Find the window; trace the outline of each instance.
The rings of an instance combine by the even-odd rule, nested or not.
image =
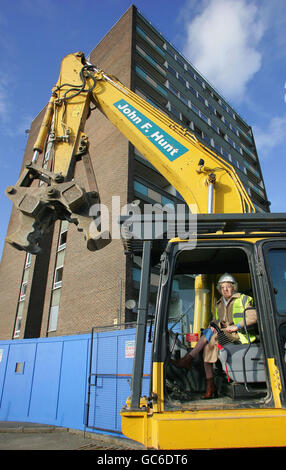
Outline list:
[[[166,44],[166,48],[168,52],[172,57],[176,58],[176,54],[175,53],[168,44]]]
[[[178,75],[178,78],[185,87],[187,86],[187,82],[186,81],[182,76]]]
[[[56,268],[55,275],[54,284],[54,288],[56,288],[61,287],[62,283],[63,273],[63,266]]]
[[[218,133],[218,127],[211,121],[210,120],[211,126],[215,131],[216,132]]]
[[[221,148],[214,140],[214,147],[218,153],[221,153]]]
[[[231,137],[227,136],[227,140],[234,148],[235,146],[234,141],[231,139],[229,138]]]
[[[208,124],[209,123],[208,118],[208,117],[201,112],[200,115],[203,120]]]
[[[191,103],[191,108],[198,116],[199,114],[199,109],[195,106],[192,104]]]
[[[167,206],[174,208],[175,206],[175,205],[174,201],[170,200],[171,199],[164,197],[166,196],[162,196],[162,204],[164,207]]]
[[[187,117],[182,114],[182,121],[185,126],[189,127],[191,126],[191,122],[188,117]]]
[[[69,222],[65,220],[61,222],[60,228],[60,232],[58,246],[58,250],[61,250],[66,247],[67,235],[69,224]]]
[[[21,322],[22,318],[18,317],[17,317],[15,330],[14,334],[14,338],[19,337],[20,335],[21,326]]]
[[[223,137],[221,138],[226,139],[227,135],[219,128],[219,134]]]
[[[182,119],[181,118],[180,112],[176,109],[178,108],[176,108],[172,105],[170,105],[170,110],[178,119]]]
[[[189,75],[190,73],[190,75],[194,80],[195,78],[195,74],[188,68],[187,67],[188,73]]]
[[[160,205],[162,201],[162,195],[156,191],[152,190],[154,189],[148,188],[148,197],[154,201],[158,202]]]
[[[175,95],[178,96],[178,91],[169,81],[169,83],[168,87],[171,92]]]
[[[285,321],[286,313],[286,249],[281,247],[282,248],[273,248],[269,250],[268,254],[268,258],[270,269],[270,275],[271,273],[273,292],[274,296],[276,305],[276,309],[279,315],[277,315],[277,324],[278,335],[280,346],[280,350],[286,367],[286,325]]]
[[[271,249],[269,252],[269,263],[271,272],[273,288],[274,292],[277,310],[281,315],[286,315],[286,249]]]
[[[134,191],[141,194],[142,195],[147,196],[148,194],[148,188],[146,186],[139,182],[135,180],[134,183]]]
[[[188,107],[188,99],[181,93],[180,92],[180,96],[179,96],[182,102],[184,102]]]
[[[286,325],[285,323],[281,325],[279,329],[280,340],[281,342],[281,346],[283,349],[284,357],[284,361],[286,364]]]
[[[202,130],[200,129],[195,125],[194,126],[194,132],[201,137],[202,137]]]
[[[181,61],[178,57],[179,56],[176,56],[176,60],[181,67],[184,68],[184,62]]]
[[[132,313],[136,315],[138,310],[139,292],[140,287],[141,269],[138,269],[137,264],[142,262],[142,259],[139,257],[134,257],[134,266],[132,271],[133,285],[133,299],[136,301],[132,309]],[[151,271],[150,282],[150,290],[148,310],[148,315],[152,317],[154,314],[156,303],[157,294],[159,278],[158,274]]]
[[[198,93],[198,98],[205,106],[205,98]]]
[[[220,104],[224,110],[228,112],[228,108],[227,107],[223,102],[220,102]]]
[[[196,75],[196,80],[203,88],[203,83],[201,79],[197,76]]]
[[[203,136],[203,140],[209,147],[211,144],[211,140],[205,133]]]
[[[197,97],[197,93],[195,89],[189,84],[189,86],[188,87],[192,94]]]
[[[18,304],[17,314],[15,328],[14,332],[14,336],[15,338],[20,336],[21,325],[23,314],[24,306],[24,302],[22,301],[21,300]]]
[[[26,258],[25,264],[25,268],[30,267],[31,265],[32,258],[32,254],[31,253],[27,253]]]
[[[29,269],[25,269],[23,275],[22,283],[21,288],[21,293],[23,289],[23,286],[25,283],[26,287],[28,282],[29,276],[29,271],[30,271]]]
[[[186,334],[188,331],[188,326],[193,324],[194,318],[194,309],[193,309],[195,298],[195,290],[194,286],[195,282],[195,275],[191,274],[175,274],[173,279],[172,286],[171,296],[169,304],[168,321],[171,326],[174,322],[177,329],[171,328],[178,333]],[[181,322],[177,322],[177,319],[182,317]]]
[[[59,250],[64,248],[66,247],[67,235],[67,230],[65,231],[60,233],[59,242],[58,250],[59,248]]]
[[[24,300],[26,295],[27,287],[27,283],[28,285],[27,281],[24,281],[22,284],[21,288],[20,297],[20,301]]]
[[[177,76],[177,74],[175,69],[168,64],[168,69],[170,73],[172,73],[176,78]]]
[[[241,148],[240,150],[239,144],[238,146],[235,142],[234,145],[234,146],[236,150],[240,153],[241,153]]]

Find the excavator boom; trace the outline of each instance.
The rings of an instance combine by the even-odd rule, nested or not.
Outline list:
[[[92,250],[100,249],[110,241],[109,234],[99,232],[92,222],[88,212],[92,204],[99,201],[99,197],[94,176],[89,179],[89,188],[84,189],[73,177],[76,161],[82,158],[92,175],[91,164],[88,153],[88,138],[84,133],[84,127],[92,102],[169,182],[183,198],[194,213],[246,213],[255,212],[252,202],[233,167],[198,141],[192,133],[175,122],[164,113],[147,102],[122,84],[115,78],[108,75],[91,64],[87,63],[82,52],[66,56],[62,61],[59,79],[53,90],[39,134],[34,146],[34,154],[31,162],[28,162],[16,185],[7,187],[6,193],[21,213],[21,221],[16,232],[7,236],[6,240],[17,248],[36,253],[40,250],[40,240],[46,229],[57,219],[65,219],[76,224],[84,233],[87,240],[88,248]],[[44,150],[48,142],[53,151],[53,166],[49,171],[38,165],[39,156]],[[31,183],[39,178],[48,185],[37,187]]]

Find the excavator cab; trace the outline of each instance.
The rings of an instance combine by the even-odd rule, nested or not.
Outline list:
[[[208,327],[214,318],[215,306],[217,300],[220,296],[216,288],[218,280],[223,272],[232,272],[238,283],[239,291],[253,298],[248,251],[246,247],[238,247],[234,244],[226,246],[220,242],[211,244],[203,245],[195,249],[188,249],[187,243],[179,250],[174,263],[172,279],[170,287],[167,322],[169,341],[167,359],[165,363],[165,375],[166,407],[170,409],[180,406],[205,406],[200,398],[205,388],[205,378],[202,353],[192,362],[191,370],[179,369],[175,366],[176,360],[191,351],[200,337],[204,329]],[[235,407],[242,400],[261,399],[267,395],[264,354],[259,339],[259,324],[246,328],[246,337],[250,340],[244,344],[231,343],[222,331],[218,331],[219,360],[214,365],[214,375],[216,386],[219,392],[217,399],[213,399],[209,406],[230,405],[231,401]]]

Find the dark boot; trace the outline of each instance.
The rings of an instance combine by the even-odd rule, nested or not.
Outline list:
[[[191,365],[193,358],[188,352],[184,357],[179,359],[180,360],[172,361],[172,364],[176,366],[178,369],[182,369],[184,368],[190,371]]]
[[[200,398],[205,399],[210,399],[215,398],[219,395],[217,395],[217,391],[214,383],[214,379],[212,378],[208,378],[210,379],[206,379],[206,390],[205,394]]]

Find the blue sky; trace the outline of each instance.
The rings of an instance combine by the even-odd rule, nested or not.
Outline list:
[[[285,151],[286,139],[286,0],[175,0],[138,0],[133,2],[142,13],[202,73],[233,106],[240,115],[252,126],[272,212],[286,212],[284,198],[286,167]],[[81,50],[87,55],[103,37],[132,3],[127,0],[11,0],[0,0],[0,197],[1,218],[0,237],[0,253],[2,251],[12,205],[4,193],[6,186],[16,182],[24,152],[27,136],[24,130],[29,129],[31,121],[45,105],[49,99],[51,89],[57,80],[61,59],[69,53]]]

